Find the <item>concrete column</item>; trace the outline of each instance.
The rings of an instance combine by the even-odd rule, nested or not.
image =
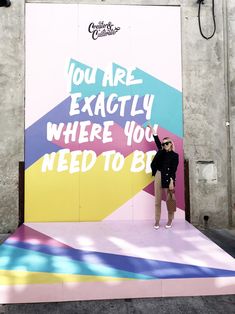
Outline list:
[[[23,160],[24,142],[23,143],[24,131],[24,0],[12,1],[12,6],[8,8],[0,7],[0,136],[1,138],[0,153],[0,233],[6,233],[13,230],[17,227],[18,219],[18,163]]]
[[[209,216],[208,226],[212,226],[223,227],[228,226],[228,197],[227,188],[228,184],[227,167],[227,143],[226,112],[227,108],[226,97],[224,58],[224,51],[223,12],[222,1],[215,1],[215,10],[217,31],[214,37],[209,40],[205,40],[199,33],[198,21],[197,17],[198,13],[196,1],[187,1],[182,10],[183,83],[184,111],[184,139],[185,157],[189,159],[191,208],[191,218],[194,225],[204,225],[204,216]],[[213,23],[211,13],[211,1],[205,1],[205,5],[202,6],[201,19],[203,32],[208,36],[213,32]]]
[[[227,10],[228,44],[228,92],[229,110],[230,118],[229,120],[230,124],[229,129],[230,127],[230,132],[231,154],[231,183],[232,181],[231,188],[231,208],[232,224],[235,228],[235,39],[234,41],[235,35],[235,2],[232,0],[227,0]]]

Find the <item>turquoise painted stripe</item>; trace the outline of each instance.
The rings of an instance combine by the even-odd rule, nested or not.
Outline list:
[[[142,279],[146,280],[148,279],[152,279],[155,277],[143,275],[117,269],[102,265],[102,260],[97,259],[98,262],[94,263],[75,261],[67,257],[54,256],[25,249],[17,248],[2,243],[0,253],[0,270],[8,270],[38,272],[45,272],[52,273],[86,275],[101,276],[105,276],[119,278],[123,278]]]
[[[135,85],[128,86],[121,84],[114,87],[110,86],[104,87],[102,85],[102,80],[104,73],[101,69],[97,69],[96,80],[95,84],[89,84],[83,83],[78,86],[72,83],[71,93],[81,92],[83,97],[85,96],[96,95],[103,91],[105,92],[106,97],[112,93],[115,93],[119,96],[128,95],[132,96],[136,94],[142,96],[146,94],[151,94],[155,95],[150,122],[153,124],[157,124],[180,137],[183,137],[183,126],[182,103],[182,93],[176,89],[168,85],[145,72],[137,68],[133,72],[135,79],[142,79],[144,83]],[[71,58],[70,64],[73,63],[78,67],[84,70],[92,68]],[[113,63],[113,73],[118,68],[126,69],[118,65]]]

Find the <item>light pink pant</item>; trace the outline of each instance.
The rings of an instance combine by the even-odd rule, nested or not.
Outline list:
[[[170,223],[174,218],[174,213],[176,210],[175,194],[171,192],[170,191],[168,188],[162,188],[161,185],[161,172],[159,171],[157,171],[154,182],[155,194],[155,220],[158,224],[159,223],[161,215],[161,207],[162,195],[163,189],[166,196],[166,203],[168,211],[168,219]],[[175,204],[172,207],[172,200],[173,198],[173,204]],[[170,203],[171,201],[171,205],[170,207]],[[172,197],[171,196],[172,193]]]

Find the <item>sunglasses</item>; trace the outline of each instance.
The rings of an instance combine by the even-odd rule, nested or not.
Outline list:
[[[168,142],[163,142],[162,145],[163,146],[167,145],[173,142],[169,141],[166,141]]]

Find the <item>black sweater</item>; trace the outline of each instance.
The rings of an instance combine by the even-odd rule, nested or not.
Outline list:
[[[152,174],[154,177],[158,169],[161,173],[162,188],[167,188],[169,187],[170,179],[171,178],[175,181],[177,168],[178,166],[179,161],[179,157],[177,153],[172,150],[171,151],[167,151],[164,149],[162,149],[161,143],[157,135],[154,135],[154,138],[158,151],[154,157],[152,162],[151,164]]]

